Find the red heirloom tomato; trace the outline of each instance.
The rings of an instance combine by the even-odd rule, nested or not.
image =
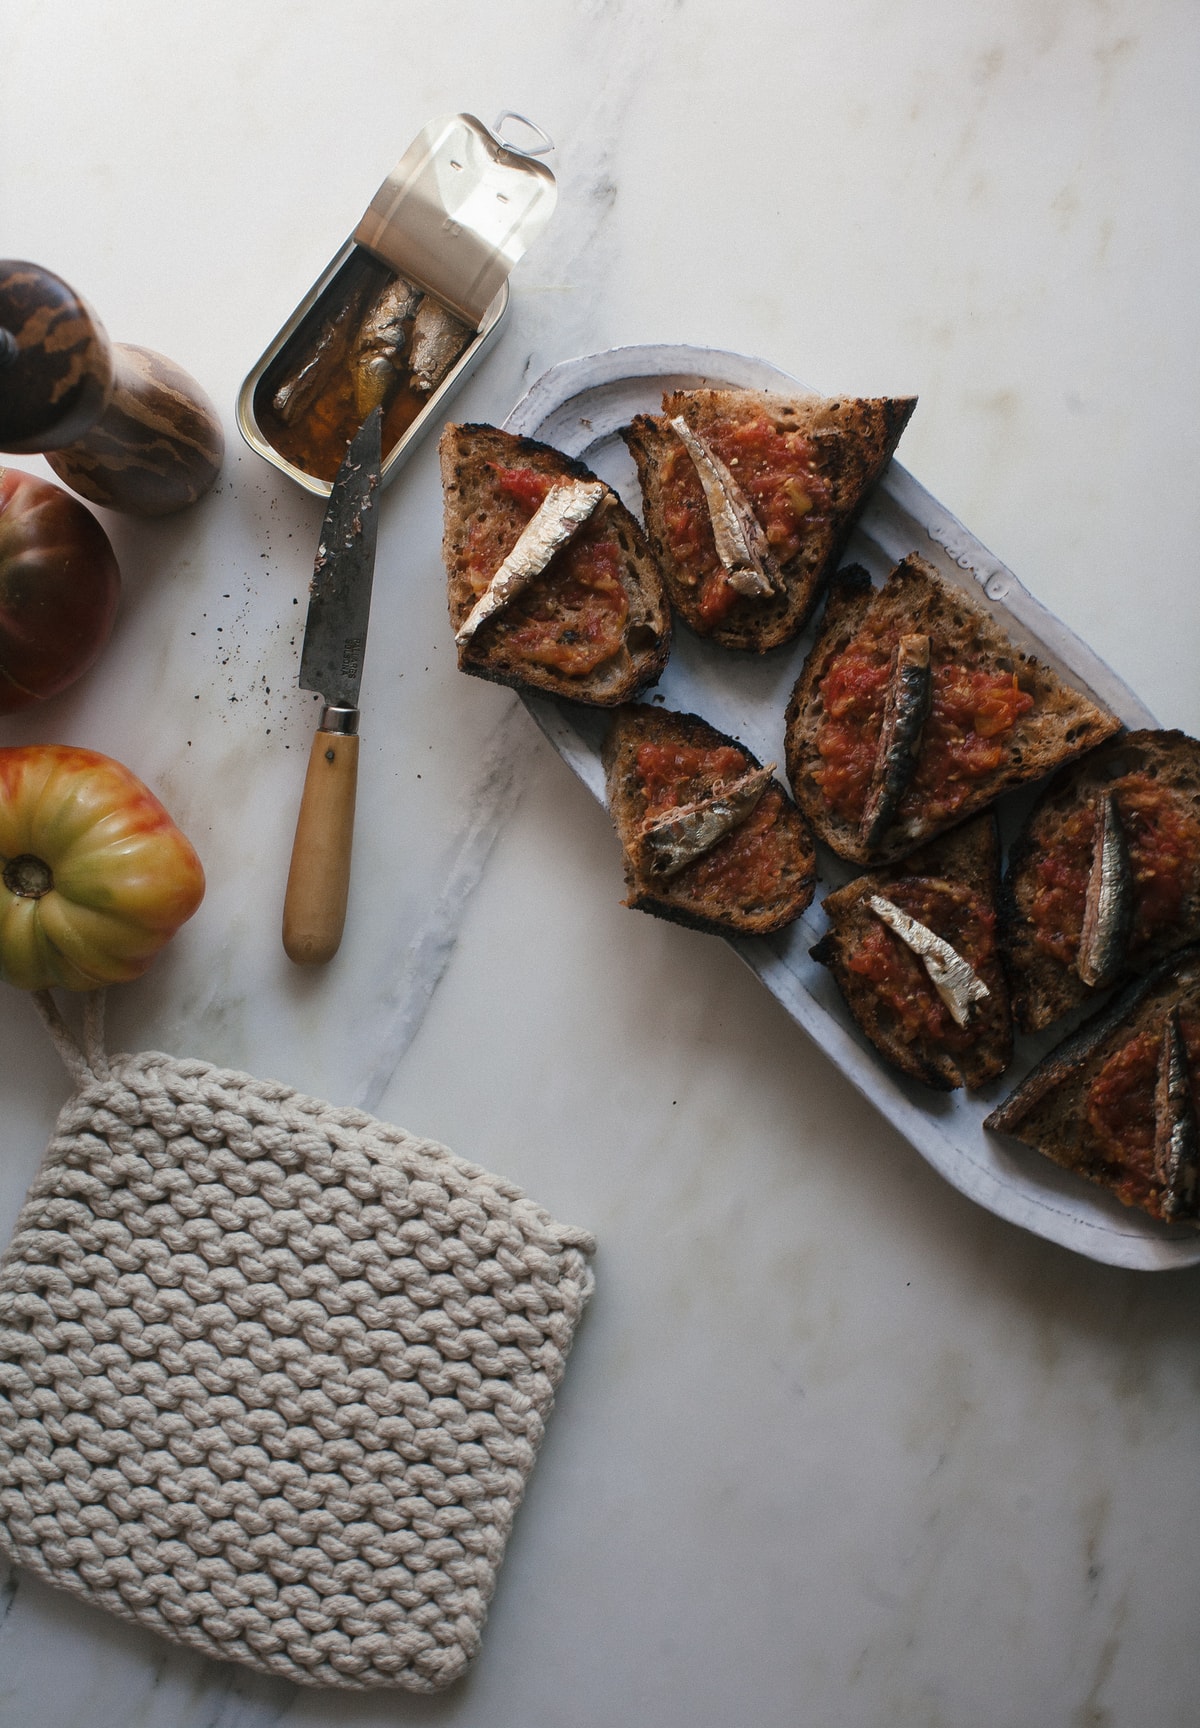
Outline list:
[[[129,980],[144,972],[157,952],[199,905],[204,891],[204,873],[194,849],[150,791],[122,764],[92,751],[64,746],[0,747],[0,978],[25,990],[59,986],[76,991]]]
[[[59,487],[21,471],[0,467],[0,715],[10,714],[59,693],[90,667],[110,635],[117,609],[121,578],[113,549],[100,523],[79,501]]]

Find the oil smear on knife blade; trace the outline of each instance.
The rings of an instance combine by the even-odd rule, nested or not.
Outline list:
[[[708,797],[655,815],[644,822],[634,844],[634,863],[641,873],[653,880],[669,880],[706,853],[747,820],[761,800],[774,775],[775,763],[751,770],[736,779],[718,786]]]
[[[883,895],[873,894],[868,899],[869,908],[900,938],[921,961],[936,991],[959,1028],[967,1025],[972,1005],[990,995],[988,987],[962,955],[927,926],[906,913]]]
[[[489,618],[513,601],[544,571],[558,551],[565,547],[597,508],[608,488],[600,481],[568,480],[553,486],[485,588],[454,637],[458,645],[466,643]]]
[[[764,531],[750,504],[729,469],[705,441],[678,415],[668,422],[690,455],[700,480],[710,517],[716,550],[730,587],[746,598],[769,598],[779,591],[782,577]]]
[[[322,536],[315,555],[313,576],[310,580],[309,589],[310,598],[322,590],[322,578],[339,555],[351,552],[363,536],[364,525],[374,506],[374,495],[380,484],[380,476],[376,470],[367,476],[366,489],[351,517],[339,526],[340,539],[331,532],[332,524],[327,521],[323,526]]]

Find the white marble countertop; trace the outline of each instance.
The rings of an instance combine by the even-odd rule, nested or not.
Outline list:
[[[538,374],[563,358],[632,342],[689,342],[761,355],[824,391],[919,394],[902,461],[1170,723],[1200,733],[1195,298],[1200,252],[1194,109],[1200,18],[1183,0],[1062,4],[773,0],[514,0],[506,7],[214,0],[47,0],[5,10],[0,85],[0,251],[51,267],[88,298],[114,338],[159,348],[190,370],[222,409],[229,449],[218,487],[190,512],[156,523],[105,515],[125,576],[122,614],[104,659],[71,693],[0,726],[0,743],[72,741],[118,757],[156,788],[203,855],[205,905],[142,982],[111,994],[111,1043],[205,1057],[376,1111],[518,1182],[559,1217],[597,1232],[597,1281],[470,1675],[439,1699],[301,1691],[179,1650],[18,1574],[0,1574],[0,1725],[11,1728],[252,1728],[434,1722],[460,1728],[929,1728],[1191,1725],[1200,1693],[1195,1522],[1200,1376],[1196,1272],[1121,1273],[1025,1235],[955,1194],[864,1101],[722,943],[625,911],[610,825],[511,694],[456,673],[439,563],[440,501],[432,440],[386,494],[363,704],[363,757],[351,911],[341,953],[320,973],[299,973],[279,948],[282,890],[313,711],[295,685],[297,633],[322,508],[241,444],[232,416],[240,379],[334,252],[416,130],[440,113],[525,111],[554,137],[561,202],[549,229],[516,271],[507,333],[454,405],[460,417],[500,421]],[[68,1083],[27,1002],[9,989],[0,1003],[0,1230],[7,1236]]]

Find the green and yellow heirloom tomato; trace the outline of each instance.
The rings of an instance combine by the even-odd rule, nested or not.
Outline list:
[[[194,849],[153,794],[124,765],[93,751],[65,746],[0,747],[0,979],[24,989],[60,988],[83,990],[137,978],[199,904],[204,893],[204,872]]]

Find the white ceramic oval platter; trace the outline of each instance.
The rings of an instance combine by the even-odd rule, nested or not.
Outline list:
[[[788,1013],[946,1180],[973,1201],[1020,1227],[1097,1261],[1138,1270],[1164,1270],[1200,1262],[1200,1231],[1157,1224],[1032,1151],[983,1129],[983,1118],[1062,1033],[1018,1040],[1017,1059],[1004,1080],[983,1094],[936,1094],[891,1072],[859,1033],[828,973],[808,953],[827,925],[818,900],[800,920],[775,937],[727,940]],[[727,385],[795,393],[805,386],[764,360],[704,348],[654,345],[616,349],[563,362],[544,374],[517,404],[504,426],[581,459],[611,485],[640,517],[640,495],[633,466],[618,431],[638,412],[659,412],[664,389]],[[1142,701],[907,472],[894,460],[875,489],[845,554],[881,580],[902,557],[916,550],[948,578],[987,603],[1016,642],[1092,693],[1132,727],[1157,724]],[[784,709],[811,640],[811,629],[792,644],[761,657],[714,648],[680,625],[663,679],[643,700],[661,699],[671,708],[693,711],[743,742],[761,761],[783,762]],[[606,802],[599,749],[609,718],[603,711],[561,706],[549,699],[526,696],[526,706],[552,744],[600,802]],[[819,862],[822,891],[848,878],[852,871],[823,850]],[[1004,813],[1009,827],[1027,798],[1010,800]]]

